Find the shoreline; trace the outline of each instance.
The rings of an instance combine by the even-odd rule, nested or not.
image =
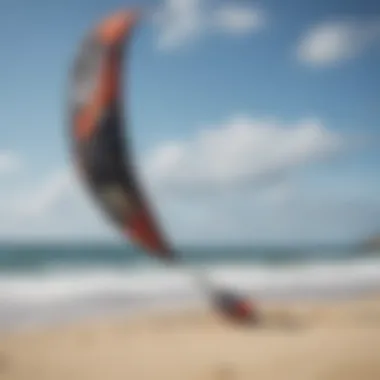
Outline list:
[[[121,303],[118,308],[112,307],[108,309],[106,305],[102,311],[101,304],[95,310],[88,310],[82,313],[75,312],[75,306],[80,304],[74,303],[67,313],[63,307],[55,316],[48,315],[44,317],[44,309],[37,313],[38,317],[33,320],[18,324],[4,324],[0,323],[0,336],[11,335],[18,332],[37,331],[43,331],[46,329],[52,329],[81,324],[93,323],[94,321],[111,320],[116,322],[122,320],[131,321],[148,316],[169,316],[183,313],[188,311],[191,313],[196,312],[213,314],[217,313],[212,308],[206,296],[202,295],[200,297],[180,300],[177,298],[169,299],[163,302],[149,298],[146,300],[142,300],[140,305],[124,305]],[[317,292],[312,292],[308,297],[305,292],[298,295],[292,293],[285,296],[279,295],[272,297],[253,297],[248,292],[244,293],[258,306],[258,310],[274,309],[279,308],[290,309],[294,307],[305,307],[308,305],[325,307],[331,305],[341,305],[353,302],[359,302],[364,299],[375,299],[380,296],[380,290],[379,286],[372,286],[362,289],[358,288],[349,290],[345,289],[332,289],[329,294]],[[47,310],[54,310],[53,306]]]
[[[88,319],[100,315],[110,319],[116,316],[143,314],[155,308],[162,309],[181,308],[190,305],[208,305],[208,301],[194,282],[192,269],[171,270],[148,268],[81,268],[72,271],[67,269],[54,267],[44,271],[11,274],[0,276],[0,331],[24,328],[31,325],[64,324],[68,321]],[[216,286],[241,292],[250,298],[257,299],[260,305],[270,302],[281,303],[301,302],[313,299],[313,302],[324,302],[330,300],[357,298],[369,293],[373,294],[380,290],[380,261],[373,262],[364,260],[356,263],[342,263],[333,267],[326,263],[295,266],[244,266],[239,265],[228,267],[216,266],[205,269],[210,277],[210,282]]]
[[[380,363],[377,356],[380,351],[380,293],[336,302],[322,301],[262,302],[262,323],[255,327],[235,326],[206,308],[197,308],[172,312],[143,312],[131,317],[109,317],[79,321],[63,325],[5,334],[0,333],[0,376],[1,380],[101,379],[119,380],[128,378],[132,379],[231,380],[273,379],[312,380],[378,380],[380,376]]]

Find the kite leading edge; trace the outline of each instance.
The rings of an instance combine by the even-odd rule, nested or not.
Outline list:
[[[71,130],[71,138],[74,158],[87,187],[110,220],[135,243],[154,255],[167,259],[173,258],[173,254],[156,223],[136,178],[128,147],[123,144],[123,120],[121,98],[121,78],[124,47],[126,40],[130,38],[133,28],[139,20],[139,13],[132,11],[121,11],[101,22],[85,39],[75,60],[72,73],[70,106]]]

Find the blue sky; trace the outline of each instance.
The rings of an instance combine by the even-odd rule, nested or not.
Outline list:
[[[375,1],[288,1],[270,0],[264,1],[164,0],[160,2],[147,1],[129,4],[150,6],[154,16],[143,20],[135,34],[126,66],[125,90],[129,98],[126,105],[131,123],[129,130],[148,189],[173,241],[248,241],[346,240],[359,237],[380,228],[380,180],[375,176],[380,162],[378,146],[380,82],[380,5]],[[0,235],[2,239],[90,238],[97,237],[117,239],[117,234],[106,224],[89,203],[70,171],[65,119],[68,70],[83,35],[96,21],[129,2],[103,1],[40,2],[32,6],[28,1],[5,1],[0,16],[0,43],[2,47],[0,100],[3,105],[0,117],[0,165],[2,229]]]

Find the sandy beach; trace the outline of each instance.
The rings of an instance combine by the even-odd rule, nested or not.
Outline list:
[[[202,310],[140,316],[133,319],[110,319],[37,329],[1,335],[0,350],[0,380],[110,379],[199,380],[251,380],[255,379],[270,380],[280,379],[297,380],[380,380],[380,296],[343,302],[316,303],[306,302],[283,305],[267,304],[262,307],[262,323],[254,328],[234,326],[212,313]]]

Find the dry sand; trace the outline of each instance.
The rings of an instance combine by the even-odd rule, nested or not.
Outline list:
[[[23,332],[0,336],[0,380],[83,380],[88,379],[117,380],[244,380],[380,380],[380,297],[363,300],[325,304],[298,304],[283,306],[267,305],[262,311],[263,324],[254,328],[236,327],[210,313],[197,311],[173,315],[147,316],[132,320],[108,320]]]

